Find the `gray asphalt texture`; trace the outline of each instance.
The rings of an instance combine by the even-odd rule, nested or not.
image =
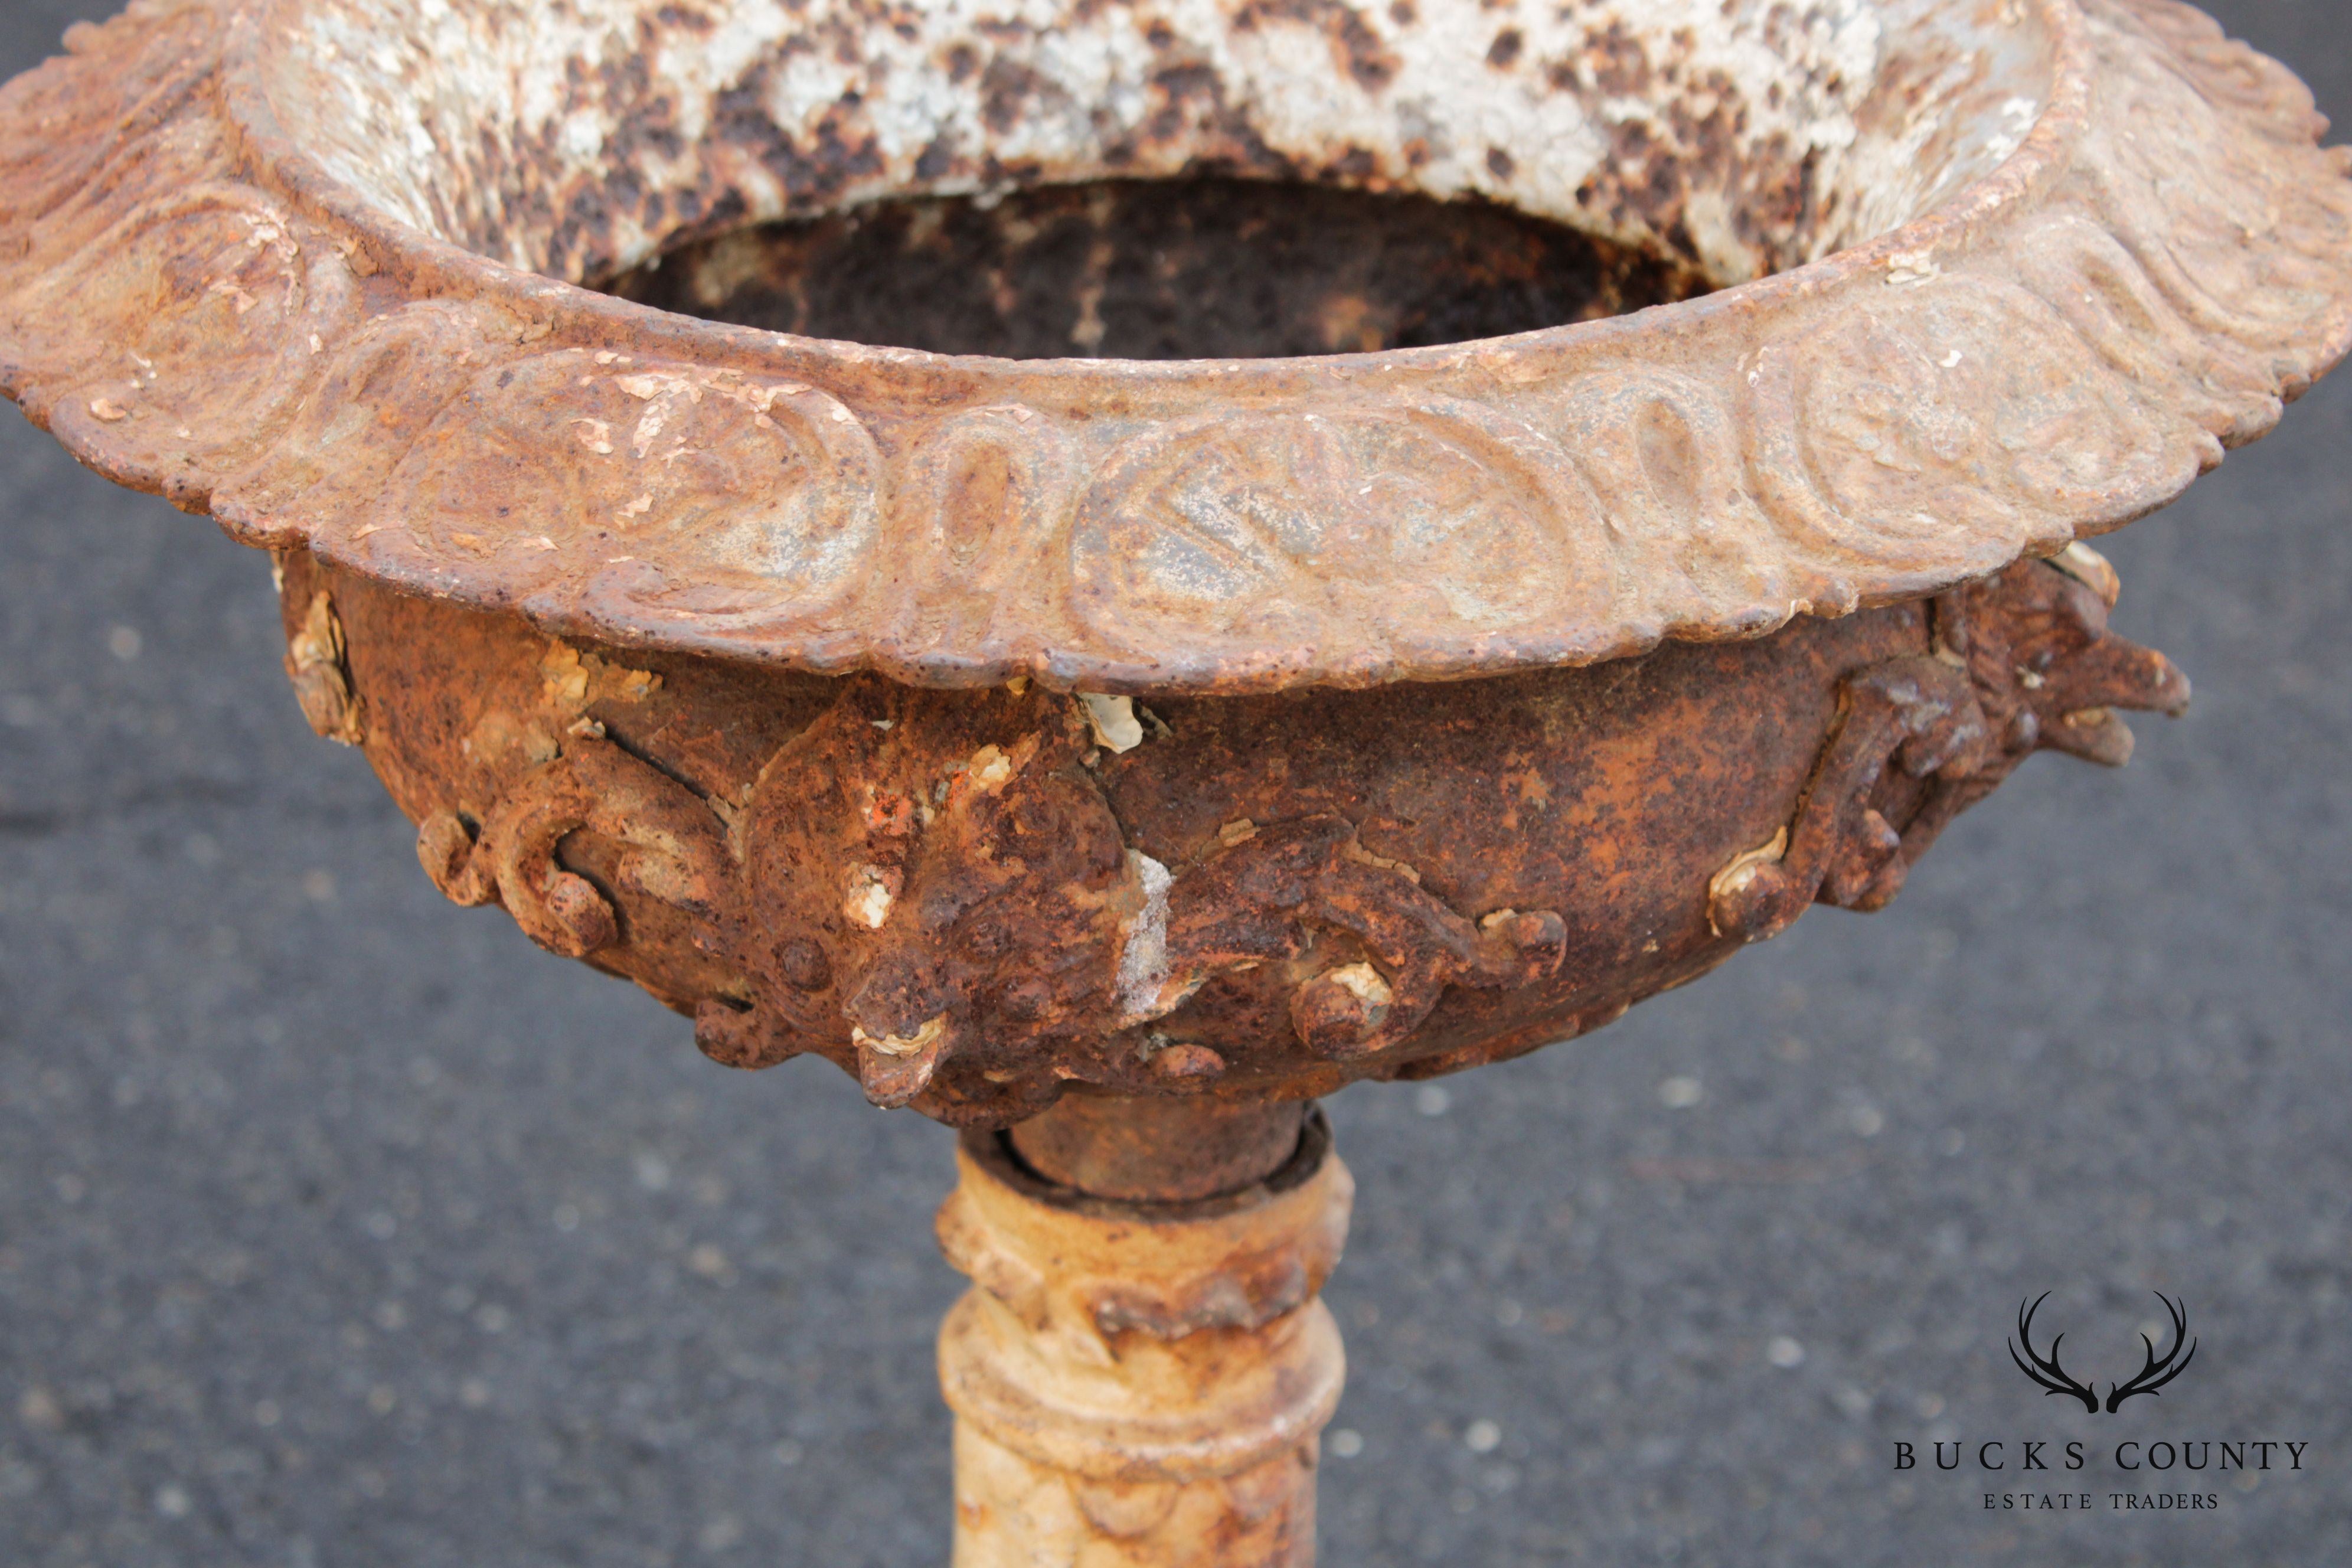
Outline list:
[[[1349,1258],[1329,1289],[1356,1369],[1323,1478],[1326,1562],[1361,1564],[2337,1564],[2352,1562],[2351,1052],[2352,862],[2352,374],[2171,508],[2108,542],[2126,584],[2119,627],[2173,654],[2198,683],[2187,720],[2140,721],[2140,755],[2121,773],[2042,757],[1947,837],[1885,914],[1815,910],[1789,936],[1591,1038],[1436,1086],[1353,1089],[1329,1106],[1361,1193]],[[110,488],[10,414],[0,430],[0,1563],[19,1568],[222,1564],[499,1568],[943,1563],[949,1517],[948,1421],[932,1385],[933,1327],[961,1284],[934,1254],[929,1218],[950,1178],[949,1134],[909,1115],[879,1113],[822,1062],[737,1076],[699,1058],[683,1024],[636,993],[534,950],[499,912],[446,906],[360,756],[311,737],[286,688],[267,564],[198,521]],[[1893,1468],[1896,1442],[2095,1438],[2307,1441],[2301,1473],[2034,1478],[2032,1490],[2094,1492],[2088,1515],[1985,1510],[2001,1477]],[[2017,1301],[2045,1290],[2076,1369],[2124,1376],[2160,1288],[2186,1300],[2200,1351],[2166,1393],[2095,1419],[2027,1385],[2003,1350]],[[2237,0],[2215,9],[2352,113],[2352,56],[2338,0]],[[29,66],[88,5],[5,0],[0,73]],[[2217,1510],[2116,1513],[2107,1492],[2210,1491]]]

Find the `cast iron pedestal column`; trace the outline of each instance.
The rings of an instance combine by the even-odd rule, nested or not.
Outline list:
[[[1317,1108],[1076,1097],[1011,1132],[966,1133],[959,1145],[960,1186],[940,1211],[939,1232],[947,1258],[975,1283],[945,1319],[940,1353],[943,1394],[955,1414],[955,1565],[967,1568],[1305,1568],[1313,1562],[1318,1434],[1337,1406],[1345,1369],[1338,1328],[1317,1294],[1342,1251],[1353,1186]]]

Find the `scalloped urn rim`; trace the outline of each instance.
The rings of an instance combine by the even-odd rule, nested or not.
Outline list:
[[[2146,514],[2248,439],[2352,345],[2352,184],[2300,82],[2171,0],[2032,0],[2025,55],[1976,62],[2035,87],[2033,123],[2007,155],[1923,215],[1801,266],[1624,318],[1443,347],[1307,360],[1003,362],[801,339],[661,313],[488,258],[411,224],[330,171],[282,114],[285,37],[303,20],[352,11],[333,0],[137,5],[0,100],[0,384],[86,461],[273,548],[298,548],[403,589],[524,616],[555,633],[940,687],[1034,677],[1066,690],[1227,692],[1459,678],[1620,658],[1669,639],[1723,639],[1933,593]]]

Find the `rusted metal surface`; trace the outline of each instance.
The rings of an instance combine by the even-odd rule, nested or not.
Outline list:
[[[1038,1180],[1012,1155],[1001,1133],[966,1133],[959,1148],[960,1186],[940,1211],[938,1232],[948,1259],[975,1283],[947,1318],[939,1344],[942,1387],[955,1414],[957,1568],[1024,1568],[1048,1562],[1112,1568],[1307,1568],[1313,1560],[1318,1434],[1337,1405],[1345,1372],[1338,1329],[1317,1294],[1340,1257],[1353,1191],[1319,1111],[1309,1110],[1289,1159],[1263,1181],[1222,1197],[1189,1203],[1113,1201]]]
[[[877,22],[851,6],[782,14],[289,0],[253,12],[148,4],[2,100],[8,384],[89,457],[281,549],[291,678],[315,727],[363,748],[413,820],[435,884],[690,1013],[706,1052],[740,1068],[824,1052],[884,1104],[995,1127],[1035,1117],[1072,1084],[1120,1096],[1306,1099],[1360,1078],[1443,1073],[1591,1029],[1826,900],[1874,909],[1941,827],[2037,747],[2122,758],[2121,708],[2175,708],[2186,689],[2160,658],[2106,637],[2103,568],[2064,537],[2155,504],[2336,354],[2352,317],[2351,193],[2292,79],[2168,5],[1731,6],[1690,37],[1607,5],[1520,26],[1508,7],[1074,7],[1055,37],[946,8]],[[1636,315],[1418,352],[1258,362],[969,361],[722,327],[509,270],[474,250],[585,279],[690,242],[619,287],[719,312],[808,296],[812,269],[941,256],[985,281],[1005,349],[1044,351],[1078,331],[1286,349],[1286,331],[1414,331],[1405,279],[1349,263],[1401,217],[1456,304],[1568,262],[1548,313],[1727,287]],[[1578,168],[1565,126],[1643,93],[1692,127],[1651,140],[1689,239],[1625,195],[1625,147]],[[1208,170],[1358,186],[1294,201],[1211,180],[1153,202],[1139,175]],[[1504,159],[1468,177],[1436,133],[1475,102]],[[947,331],[970,296],[913,290],[887,313],[914,337]],[[742,226],[889,193],[935,197],[782,233]],[[1699,240],[1701,208],[1738,196],[1759,250]],[[1763,196],[1774,160],[1812,160],[1793,217]],[[1098,116],[1066,114],[1073,72],[1098,69]],[[1251,295],[1248,268],[1272,253],[1312,262]],[[1543,126],[1568,138],[1552,165],[1509,151]],[[1523,214],[1434,208],[1472,190]],[[1226,110],[1161,115],[1178,87]],[[830,184],[823,148],[866,148]]]
[[[2179,710],[2179,672],[2106,629],[2115,574],[2079,540],[2166,502],[2352,344],[2352,173],[2294,79],[2169,0],[1153,0],[881,6],[871,0],[148,0],[0,92],[0,386],[86,460],[277,552],[295,692],[320,733],[361,747],[406,814],[435,885],[692,1015],[703,1050],[744,1068],[822,1053],[869,1095],[967,1128],[940,1240],[975,1285],[944,1326],[940,1366],[957,1420],[959,1563],[1305,1564],[1318,1441],[1343,1375],[1338,1332],[1316,1297],[1345,1238],[1350,1184],[1308,1100],[1358,1079],[1437,1075],[1573,1037],[1783,929],[1813,902],[1879,908],[1944,826],[2039,748],[2123,762],[2122,709]],[[941,357],[887,342],[1030,355],[1115,353],[1189,360]]]
[[[396,592],[297,553],[283,560],[285,615],[315,724],[357,741],[413,820],[427,873],[460,903],[501,902],[541,944],[634,980],[696,1020],[702,1048],[723,1063],[758,1068],[813,1050],[859,1076],[870,1098],[967,1125],[1028,1120],[1073,1085],[1116,1094],[1304,1099],[1361,1078],[1423,1077],[1576,1036],[1782,928],[1812,900],[1877,908],[1942,826],[2039,748],[2120,763],[2129,743],[2116,710],[2179,708],[2188,686],[2164,659],[2106,631],[2114,573],[2083,546],[1944,595],[1732,644],[1670,645],[1637,660],[1469,682],[1231,697],[1080,700],[1045,689],[929,690],[548,637],[521,621]]]
[[[1047,1111],[1008,1131],[1010,1152],[1024,1166],[1049,1184],[1113,1199],[1181,1202],[1220,1196],[1267,1179],[1293,1157],[1299,1143],[1305,1106],[1299,1102],[1225,1101],[1198,1098],[1080,1096],[1067,1095]]]
[[[2298,83],[2168,0],[1624,0],[1570,8],[1440,0],[922,6],[506,0],[150,0],[0,96],[0,384],[101,470],[215,515],[239,537],[572,636],[939,685],[1196,694],[1471,676],[1600,661],[1937,592],[2160,505],[2336,360],[2352,332],[2352,189]],[[1007,363],[793,338],[659,313],[574,286],[747,225],[873,202],[1191,173],[1488,199],[1703,275],[1718,291],[1640,315],[1463,344],[1314,360]]]

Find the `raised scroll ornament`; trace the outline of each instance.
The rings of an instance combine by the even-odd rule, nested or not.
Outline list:
[[[2132,738],[2116,708],[2180,713],[2189,699],[2189,681],[2164,656],[2111,634],[2106,618],[2118,589],[2114,571],[2095,552],[2075,544],[2051,563],[2028,561],[1933,601],[1934,652],[1881,662],[1846,679],[1832,731],[1790,821],[1769,842],[1731,858],[1707,887],[1708,920],[1717,933],[1758,942],[1780,933],[1814,900],[1861,910],[1882,908],[1899,890],[1910,867],[1958,814],[1987,795],[2036,749],[2055,749],[2114,766],[2128,759]]]

